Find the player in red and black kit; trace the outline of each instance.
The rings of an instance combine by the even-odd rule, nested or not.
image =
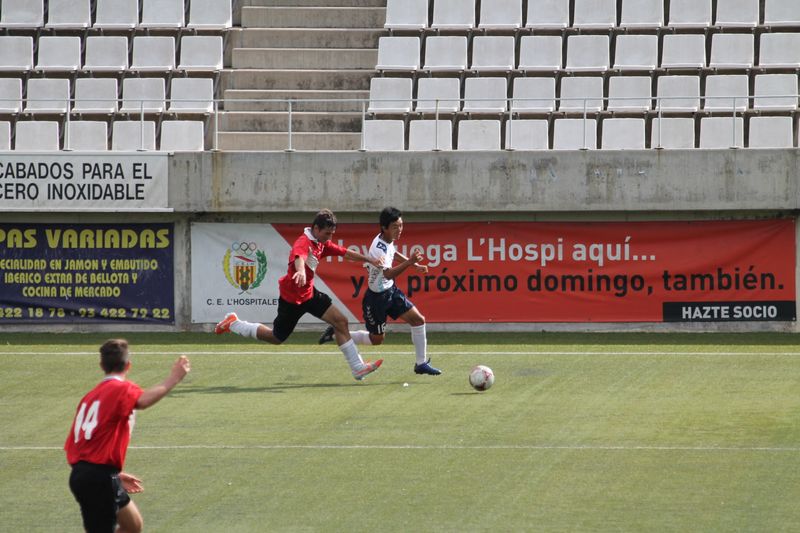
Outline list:
[[[145,390],[125,378],[131,367],[127,340],[119,339],[106,341],[100,348],[100,365],[107,376],[81,400],[64,446],[68,462],[72,467],[69,483],[71,491],[80,505],[84,527],[87,532],[119,533],[140,532],[144,523],[137,507],[127,493],[137,493],[143,490],[140,479],[122,471],[134,421],[134,409],[146,409],[156,403],[181,381],[190,370],[189,359],[182,355],[173,365],[169,376],[160,384]]]
[[[279,301],[277,315],[271,329],[266,325],[239,320],[235,313],[229,313],[215,326],[215,334],[230,332],[274,344],[281,344],[291,335],[302,315],[308,313],[330,324],[334,329],[334,337],[349,365],[354,378],[359,381],[382,365],[382,358],[374,362],[363,361],[350,335],[347,318],[333,303],[328,295],[317,290],[313,284],[315,273],[321,259],[330,256],[340,256],[352,261],[366,262],[379,267],[376,260],[338,245],[331,240],[337,225],[336,217],[330,210],[324,209],[317,213],[312,223],[295,242],[289,255],[288,273],[279,280]]]

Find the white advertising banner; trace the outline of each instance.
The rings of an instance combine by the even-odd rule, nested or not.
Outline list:
[[[0,209],[7,211],[91,211],[108,212],[142,210],[168,210],[168,153],[0,153]]]
[[[217,323],[229,312],[236,312],[241,319],[271,325],[276,316],[279,296],[278,279],[287,273],[288,259],[292,244],[279,234],[271,224],[196,223],[191,225],[191,257],[192,323]],[[352,323],[358,321],[327,286],[318,272],[314,281],[316,289],[328,294]],[[306,314],[300,322],[319,322],[317,318]]]

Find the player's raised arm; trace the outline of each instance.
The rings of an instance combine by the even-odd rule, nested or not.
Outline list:
[[[409,267],[413,266],[420,272],[428,272],[428,267],[420,264],[423,260],[422,253],[416,249],[408,258],[396,251],[394,256],[402,262],[393,267],[384,269],[384,277],[387,279],[393,279],[405,271]]]
[[[185,355],[181,355],[173,365],[170,374],[162,383],[149,388],[143,391],[136,404],[136,409],[145,409],[153,405],[167,395],[169,391],[182,381],[191,369],[189,360]]]
[[[366,256],[358,252],[353,251],[348,249],[344,256],[345,259],[356,262],[366,262],[378,268],[383,268],[384,266],[381,259]]]

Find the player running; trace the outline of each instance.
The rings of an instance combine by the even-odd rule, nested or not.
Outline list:
[[[331,240],[337,226],[336,216],[330,210],[322,209],[315,217],[312,223],[295,242],[290,253],[287,274],[279,279],[279,299],[277,315],[270,330],[266,325],[239,320],[235,313],[229,313],[215,328],[215,334],[230,332],[277,345],[282,343],[291,335],[302,315],[308,313],[330,324],[331,340],[335,339],[351,369],[351,373],[356,380],[361,380],[381,366],[383,360],[379,359],[374,362],[363,361],[356,345],[351,338],[346,317],[333,303],[328,295],[316,289],[313,284],[316,269],[323,258],[329,256],[342,256],[347,260],[371,263],[373,267],[380,265],[378,261],[338,245]]]
[[[431,366],[427,353],[427,341],[425,319],[418,309],[395,284],[395,278],[412,266],[420,273],[428,273],[428,266],[420,264],[423,259],[420,251],[414,251],[408,258],[397,252],[394,242],[400,238],[403,228],[402,212],[393,207],[387,207],[380,212],[379,220],[381,232],[374,238],[369,250],[369,257],[377,262],[368,266],[368,287],[362,301],[362,308],[367,330],[351,332],[350,336],[356,344],[369,345],[381,345],[385,338],[387,315],[395,320],[399,318],[411,326],[411,336],[416,354],[416,362],[413,369],[416,374],[440,375],[442,371]],[[328,327],[320,338],[320,345],[334,339],[334,328]],[[394,258],[398,258],[401,262],[394,267]]]

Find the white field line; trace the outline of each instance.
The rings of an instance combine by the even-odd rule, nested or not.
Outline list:
[[[631,446],[619,445],[480,445],[473,446],[463,445],[289,445],[274,444],[274,445],[155,445],[130,446],[129,450],[321,450],[481,450],[498,450],[543,451],[553,450],[576,451],[650,451],[721,452],[786,452],[795,453],[800,452],[800,447],[767,447],[753,446],[749,447],[713,446],[657,446],[635,445]],[[63,451],[63,447],[49,446],[0,446],[0,451]]]
[[[800,356],[800,351],[776,352],[732,351],[581,351],[489,351],[485,352],[465,351],[429,351],[429,355],[440,356],[473,356],[478,355],[490,357],[497,356],[646,356],[749,356],[755,355],[764,356]],[[176,356],[180,355],[195,356],[217,355],[232,356],[341,356],[340,352],[320,351],[280,351],[191,351],[133,352],[133,356]],[[0,351],[0,357],[11,355],[51,356],[83,356],[98,355],[97,351],[53,352]],[[413,347],[409,345],[409,351],[376,351],[374,355],[407,355],[413,352]]]

